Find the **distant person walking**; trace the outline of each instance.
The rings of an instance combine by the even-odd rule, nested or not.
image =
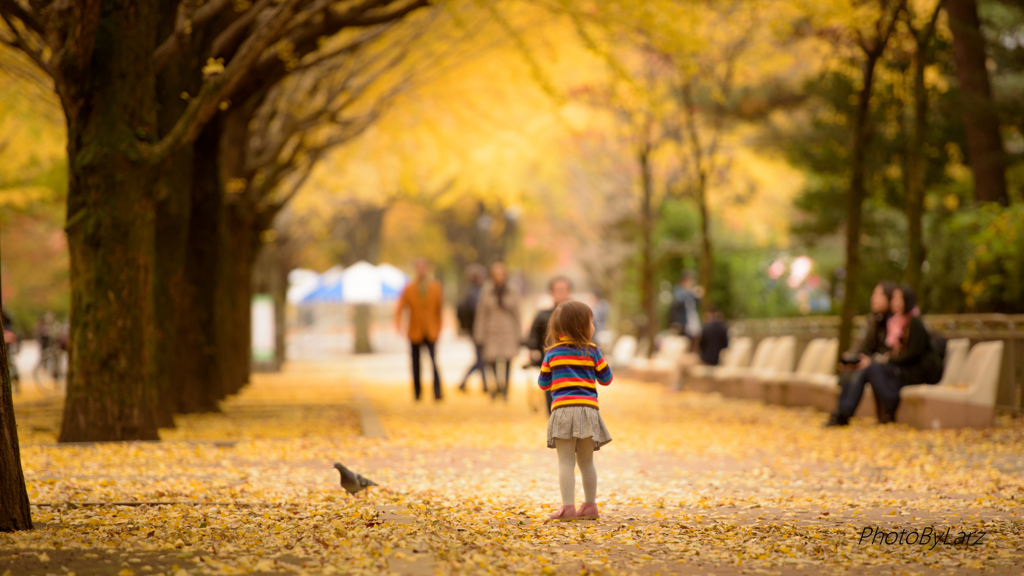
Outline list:
[[[481,344],[485,363],[494,374],[496,387],[492,395],[494,399],[500,393],[507,399],[511,361],[519,352],[521,329],[519,296],[508,284],[507,268],[503,262],[496,262],[490,266],[490,282],[483,287],[478,303],[474,325],[474,339]]]
[[[674,328],[680,335],[684,335],[692,339],[699,337],[701,333],[701,326],[698,309],[700,304],[700,297],[704,293],[696,283],[696,278],[693,272],[687,270],[682,276],[679,284],[673,292],[673,300],[669,312],[670,326]]]
[[[487,275],[486,268],[479,264],[471,264],[465,272],[469,282],[467,292],[457,307],[457,315],[461,330],[472,339],[475,352],[475,362],[467,371],[459,387],[459,391],[466,391],[466,386],[469,378],[474,372],[479,371],[483,384],[483,391],[487,393],[487,387],[482,347],[480,343],[474,337],[474,327],[477,308],[481,291]]]
[[[421,394],[421,349],[425,346],[429,354],[433,369],[433,383],[435,400],[440,401],[442,397],[442,388],[436,360],[436,343],[441,326],[442,290],[440,282],[429,276],[430,264],[426,258],[420,257],[414,262],[415,276],[403,291],[397,305],[395,316],[396,330],[400,332],[403,312],[408,310],[408,323],[407,336],[411,344],[414,397],[419,402]]]
[[[570,299],[573,287],[571,282],[567,277],[559,276],[554,278],[549,282],[548,287],[553,303],[552,308],[539,311],[534,318],[526,343],[530,356],[528,367],[539,368],[543,360],[549,320],[556,307]],[[545,391],[547,411],[551,413],[552,396],[550,391]],[[597,322],[595,317],[595,327]]]

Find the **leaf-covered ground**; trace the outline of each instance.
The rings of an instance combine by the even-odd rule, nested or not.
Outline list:
[[[344,363],[293,365],[282,375],[255,375],[253,385],[225,404],[223,414],[180,417],[176,429],[162,431],[163,443],[55,446],[60,406],[29,390],[17,404],[23,459],[37,530],[0,536],[0,574],[154,575],[217,574],[663,574],[974,573],[1019,574],[1024,561],[1024,422],[1005,419],[989,430],[925,431],[861,421],[846,429],[821,429],[822,414],[692,393],[672,394],[659,385],[620,380],[601,392],[602,414],[615,440],[598,453],[600,521],[544,525],[543,520],[559,503],[555,452],[544,448],[546,417],[527,408],[524,378],[517,380],[507,403],[449,388],[443,403],[412,401],[403,358],[379,356]],[[341,490],[332,462],[340,461],[382,485],[352,499]],[[360,436],[359,397],[370,400],[388,439]],[[877,530],[894,534],[881,545]]]

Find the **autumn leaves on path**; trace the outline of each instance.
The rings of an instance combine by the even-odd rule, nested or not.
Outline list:
[[[602,413],[615,440],[597,453],[601,521],[543,525],[543,518],[559,504],[555,455],[544,447],[545,417],[526,407],[524,378],[516,380],[507,405],[474,391],[463,395],[449,388],[444,403],[413,402],[398,358],[378,357],[343,363],[293,365],[282,375],[258,375],[250,387],[224,405],[224,414],[185,417],[156,444],[57,446],[52,443],[54,409],[38,402],[18,406],[23,459],[38,530],[0,536],[0,574],[154,575],[255,573],[364,574],[593,574],[886,573],[1016,573],[1023,562],[1024,425],[1009,420],[984,431],[921,431],[862,422],[843,430],[821,430],[822,414],[690,393],[673,394],[656,385],[619,380],[601,394]],[[337,460],[382,485],[350,499],[338,485]],[[385,434],[383,439],[361,435],[367,407]]]

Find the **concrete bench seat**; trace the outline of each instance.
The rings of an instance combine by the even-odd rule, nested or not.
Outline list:
[[[616,342],[613,348],[610,357],[606,359],[612,367],[613,371],[628,368],[635,357],[638,345],[637,339],[633,336],[628,334],[620,337]]]
[[[838,338],[820,338],[811,340],[806,346],[794,372],[774,374],[766,379],[765,399],[767,403],[788,406],[807,406],[807,394],[805,388],[819,386],[827,388],[837,386],[839,380],[835,375],[835,359],[838,353]]]
[[[681,364],[686,364],[692,361],[689,351],[691,342],[688,337],[677,335],[666,335],[661,340],[657,352],[650,358],[637,357],[630,362],[628,373],[630,378],[653,382],[672,383],[675,379]]]
[[[739,378],[738,385],[734,386],[734,395],[741,398],[767,401],[768,384],[793,373],[797,339],[793,336],[783,336],[777,338],[770,357],[763,367],[753,367]]]
[[[829,361],[832,374],[822,373],[802,376],[794,379],[790,384],[786,399],[789,406],[810,406],[829,413],[836,408],[840,391],[838,376],[834,374],[835,362]],[[959,377],[969,348],[969,341],[965,339],[951,339],[947,343],[943,375],[939,385],[955,382]],[[868,384],[854,415],[860,417],[877,417],[873,391]]]
[[[901,399],[895,421],[906,423],[916,428],[927,429],[974,427],[987,427],[992,425],[994,420],[994,410],[1005,344],[1001,341],[975,343],[958,371],[956,366],[947,365],[951,374],[948,379],[944,368],[943,380],[939,384],[906,386],[901,389]],[[947,360],[954,361],[949,348],[950,341],[947,345]]]
[[[759,341],[755,349],[749,366],[716,371],[714,375],[717,390],[727,397],[741,397],[744,380],[767,369],[771,363],[779,338],[775,337],[767,337]]]
[[[711,392],[716,390],[719,379],[717,375],[734,373],[735,369],[749,366],[753,349],[752,339],[748,337],[734,338],[727,348],[721,351],[720,364],[716,366],[697,364],[685,368],[684,387],[688,390],[702,392]]]

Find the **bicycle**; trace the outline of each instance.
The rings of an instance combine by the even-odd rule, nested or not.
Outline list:
[[[40,352],[40,358],[33,371],[33,377],[36,384],[41,387],[47,387],[57,392],[61,391],[66,375],[65,362],[66,356],[63,348],[57,341],[50,341]]]
[[[18,351],[18,342],[16,334],[12,331],[4,328],[4,341],[7,346],[8,364],[9,372],[12,384],[12,391],[15,395],[20,393],[20,374],[17,365],[15,361],[15,357]]]

